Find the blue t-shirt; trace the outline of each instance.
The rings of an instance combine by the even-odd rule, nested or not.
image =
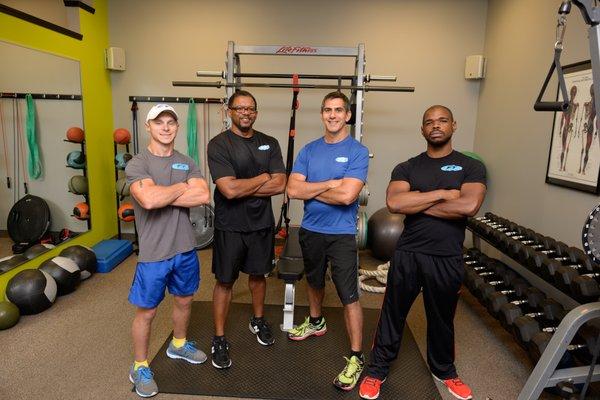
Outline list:
[[[307,182],[320,182],[334,179],[355,178],[365,182],[367,177],[369,156],[367,148],[349,135],[348,137],[340,142],[332,144],[326,143],[323,137],[309,143],[300,150],[292,172],[305,176]],[[314,232],[330,234],[356,234],[356,220],[358,208],[358,200],[349,205],[331,205],[315,199],[305,200],[304,207],[304,214],[301,226],[306,229]]]

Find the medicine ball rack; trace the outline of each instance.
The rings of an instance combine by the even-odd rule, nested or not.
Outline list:
[[[503,262],[517,273],[530,282],[531,285],[536,287],[571,311],[563,318],[545,350],[518,396],[517,400],[533,400],[538,399],[544,389],[548,387],[554,387],[561,382],[568,381],[574,384],[584,383],[590,373],[590,366],[582,366],[570,368],[556,369],[559,363],[578,330],[588,321],[600,318],[600,302],[580,304],[576,301],[523,266],[498,249],[493,244],[477,234],[472,228],[466,227],[472,234],[473,246],[482,251],[482,243],[486,243],[490,246],[503,254]],[[600,366],[592,373],[591,382],[600,381]]]
[[[85,139],[81,142],[77,142],[66,139],[63,139],[64,142],[72,143],[80,145],[81,152],[85,160],[82,170],[83,176],[87,178],[87,155],[85,149]],[[90,209],[90,213],[86,221],[87,225],[87,229],[90,230],[91,228],[91,207]],[[89,198],[89,192],[81,195],[85,198],[85,202],[88,206],[90,205]],[[67,168],[73,168],[72,166],[66,165]]]

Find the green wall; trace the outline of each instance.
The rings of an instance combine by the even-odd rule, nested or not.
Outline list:
[[[92,229],[86,233],[5,274],[0,275],[0,298],[3,298],[7,282],[19,271],[29,268],[35,268],[44,260],[55,256],[68,245],[79,244],[91,246],[117,233],[114,184],[113,179],[114,173],[112,135],[113,125],[111,85],[109,72],[104,67],[104,49],[109,45],[108,24],[108,9],[107,0],[95,0],[95,15],[80,9],[80,27],[83,40],[78,40],[5,14],[0,13],[0,40],[51,53],[79,61],[81,70],[81,79],[83,116],[86,139],[90,204],[92,212]]]

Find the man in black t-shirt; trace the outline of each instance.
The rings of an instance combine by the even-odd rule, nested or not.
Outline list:
[[[217,280],[213,294],[213,305],[215,332],[212,344],[212,364],[217,368],[230,368],[229,345],[225,338],[225,325],[232,294],[232,288],[241,271],[248,274],[254,314],[250,321],[249,328],[256,336],[259,343],[266,346],[274,343],[273,335],[263,313],[266,288],[265,275],[272,271],[274,263],[274,219],[271,203],[271,196],[282,193],[286,186],[285,169],[279,144],[276,139],[253,129],[257,114],[256,100],[249,92],[238,90],[229,98],[228,112],[232,122],[231,129],[221,133],[210,141],[207,148],[209,168],[214,183],[215,221],[212,268]]]
[[[447,107],[435,105],[425,111],[421,131],[427,142],[427,151],[395,167],[387,191],[387,207],[392,212],[406,214],[403,231],[391,261],[383,304],[366,376],[360,385],[360,396],[365,399],[374,399],[378,397],[381,385],[388,374],[391,362],[397,358],[406,317],[415,299],[422,289],[428,327],[427,332],[427,361],[434,378],[442,382],[455,397],[461,399],[472,399],[471,389],[458,377],[454,363],[454,316],[464,273],[462,255],[462,244],[465,236],[466,218],[476,214],[482,204],[486,190],[486,173],[484,165],[478,161],[453,150],[451,138],[456,128],[452,113]]]

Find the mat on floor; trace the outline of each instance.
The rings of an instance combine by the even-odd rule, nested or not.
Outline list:
[[[165,355],[170,338],[169,336],[151,364],[160,393],[183,394],[266,399],[358,399],[357,388],[349,392],[340,391],[331,384],[333,380],[346,364],[343,358],[350,351],[344,326],[342,308],[324,308],[323,313],[327,322],[328,332],[322,337],[312,337],[300,342],[289,341],[279,328],[282,318],[282,305],[269,305],[265,307],[265,315],[272,326],[276,341],[272,346],[261,346],[248,328],[249,319],[252,312],[251,305],[231,303],[226,335],[229,342],[232,367],[226,370],[218,370],[212,366],[210,356],[210,342],[213,334],[212,302],[194,302],[188,336],[210,357],[205,364],[193,365],[181,360],[172,360]],[[401,352],[382,388],[380,399],[394,399],[429,400],[441,398],[409,328],[404,333]],[[364,309],[365,336],[363,347],[369,349],[380,310]],[[308,313],[308,307],[295,307],[296,324]]]

